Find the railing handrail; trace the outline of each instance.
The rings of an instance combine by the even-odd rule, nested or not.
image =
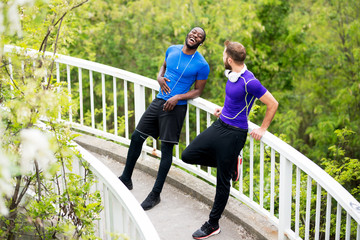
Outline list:
[[[135,83],[139,83],[144,86],[154,90],[159,90],[159,86],[156,80],[134,73],[124,70],[113,67],[107,65],[86,60],[74,57],[64,55],[60,54],[56,54],[55,58],[55,62],[61,63],[97,72],[123,79]],[[199,98],[187,101],[200,109],[210,112],[214,110],[217,105],[199,97]],[[25,51],[21,47],[9,45],[5,45],[4,48],[5,52],[15,51],[19,53],[21,51]],[[26,49],[26,55],[33,56],[37,54],[42,54],[37,51],[32,49]],[[53,57],[53,53],[49,52],[45,52],[45,56],[49,57]]]
[[[151,79],[147,77],[134,73],[124,70],[113,67],[107,65],[86,60],[74,57],[64,55],[60,54],[56,54],[55,58],[55,62],[61,63],[93,71],[120,78],[134,83],[135,82],[139,83],[142,85],[155,90],[158,90],[158,84]],[[10,52],[14,51],[18,53],[25,50],[23,48],[16,46],[9,45],[5,45],[4,48],[5,52]],[[35,56],[39,54],[42,55],[42,53],[32,49],[26,49],[25,54],[29,56]],[[49,52],[45,52],[44,56],[50,57],[54,57],[53,53]]]
[[[285,158],[304,172],[312,179],[313,179],[335,199],[359,225],[360,221],[360,204],[349,192],[327,173],[312,161],[291,146],[269,132],[266,132],[261,141],[275,150]],[[157,81],[137,74],[98,63],[72,57],[61,55],[57,55],[55,59],[56,62],[94,71],[108,75],[144,86],[157,91],[159,88]],[[213,113],[215,108],[219,106],[204,99],[199,97],[199,98],[187,101],[196,107],[201,109],[209,113]],[[249,132],[258,127],[255,123],[249,122]],[[11,51],[14,49],[20,51],[20,49],[12,46],[5,46],[5,51]],[[35,53],[37,52],[34,50],[28,50],[26,54]],[[51,52],[45,55],[52,56]],[[288,170],[290,168],[283,168]],[[287,179],[286,176],[283,180]]]

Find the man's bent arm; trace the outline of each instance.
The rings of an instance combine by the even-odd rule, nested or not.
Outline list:
[[[164,77],[166,69],[166,65],[167,67],[165,59],[163,63],[163,64],[160,68],[157,78],[162,77]]]
[[[276,112],[278,107],[278,103],[277,101],[268,90],[259,100],[266,104],[267,108],[265,116],[263,121],[261,127],[253,130],[250,134],[254,139],[259,140],[260,140],[262,136],[263,136],[270,124]]]
[[[196,80],[195,84],[194,89],[187,92],[188,93],[180,94],[176,95],[179,101],[180,100],[184,100],[193,99],[198,97],[201,96],[202,93],[205,87],[207,80]]]
[[[170,80],[164,77],[166,70],[166,62],[165,60],[159,71],[157,78],[157,80],[159,84],[161,89],[161,93],[169,94],[170,93],[170,89],[167,84],[166,82],[169,82]]]

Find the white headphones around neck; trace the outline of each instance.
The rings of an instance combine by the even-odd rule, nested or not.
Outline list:
[[[240,71],[242,72],[232,72],[231,70],[227,69],[226,69],[224,73],[225,75],[229,80],[229,81],[233,82],[237,82],[239,78],[247,69],[246,65],[244,63],[244,66],[242,70]]]

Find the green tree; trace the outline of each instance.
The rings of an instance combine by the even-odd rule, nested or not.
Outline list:
[[[31,6],[17,6],[16,1],[1,3],[1,16],[8,14],[4,25],[4,36],[1,40],[0,49],[3,50],[3,43],[11,43],[26,47],[38,46],[39,53],[31,56],[26,56],[25,51],[1,53],[0,84],[1,88],[0,97],[0,131],[2,136],[0,142],[0,238],[5,239],[14,239],[24,234],[29,234],[39,239],[47,239],[60,237],[76,239],[95,239],[94,221],[102,210],[100,192],[89,191],[95,180],[92,174],[84,163],[85,170],[84,176],[71,173],[73,160],[80,157],[73,148],[70,142],[75,136],[68,127],[57,122],[57,118],[59,111],[63,114],[68,111],[71,104],[68,100],[69,95],[60,89],[52,74],[54,59],[44,56],[44,51],[48,49],[55,53],[58,48],[61,25],[66,15],[85,2],[70,2],[54,1],[47,5],[41,2],[36,2]],[[30,19],[31,24],[25,21],[25,32],[21,31],[20,25],[11,26],[10,19],[19,16],[18,9],[25,20]],[[40,118],[46,118],[47,132],[40,124]],[[38,16],[45,18],[44,24],[33,24],[40,23]],[[10,17],[8,13],[15,14]]]

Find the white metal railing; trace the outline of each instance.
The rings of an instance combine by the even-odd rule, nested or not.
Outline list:
[[[287,237],[291,239],[329,239],[335,237],[335,239],[355,239],[360,240],[360,203],[337,182],[318,166],[295,149],[267,131],[259,143],[249,136],[248,143],[242,152],[244,160],[241,177],[238,184],[231,188],[231,194],[271,221],[278,229],[278,238],[283,240]],[[127,145],[130,143],[129,132],[139,120],[146,107],[147,103],[153,99],[159,87],[155,80],[119,69],[101,64],[67,56],[57,55],[56,62],[57,81],[68,81],[68,92],[78,93],[79,109],[77,114],[69,112],[68,116],[59,116],[65,121],[69,122],[73,128],[113,140]],[[206,169],[200,166],[195,166],[186,164],[180,160],[180,144],[188,145],[194,133],[198,134],[211,124],[213,111],[216,105],[201,98],[188,101],[188,110],[185,121],[185,133],[176,149],[176,153],[173,158],[175,164],[215,184],[216,180],[210,167]],[[161,152],[157,148],[156,140],[142,148],[147,152],[161,156]],[[96,102],[94,91],[96,87],[101,90],[101,106]],[[118,123],[119,113],[123,118],[122,130],[116,124],[110,129],[107,123]],[[89,91],[90,106],[84,110],[84,94]],[[85,70],[88,74],[89,87],[85,88],[83,80]],[[113,119],[107,119],[108,106],[113,106]],[[97,108],[102,114],[102,125],[97,125],[100,120],[95,117]],[[90,123],[86,124],[84,118],[86,109],[90,114]],[[249,131],[259,126],[249,122]],[[113,88],[110,93],[106,92],[106,83]],[[111,102],[106,98],[107,94],[114,94]],[[71,81],[72,76],[78,78],[76,83]],[[6,51],[11,51],[14,47],[6,46]],[[134,113],[134,117],[130,117],[130,107]],[[66,75],[61,73],[61,68],[66,69]],[[95,81],[94,74],[101,75]],[[71,75],[70,67],[74,70],[75,74]],[[33,53],[29,49],[28,54]]]

